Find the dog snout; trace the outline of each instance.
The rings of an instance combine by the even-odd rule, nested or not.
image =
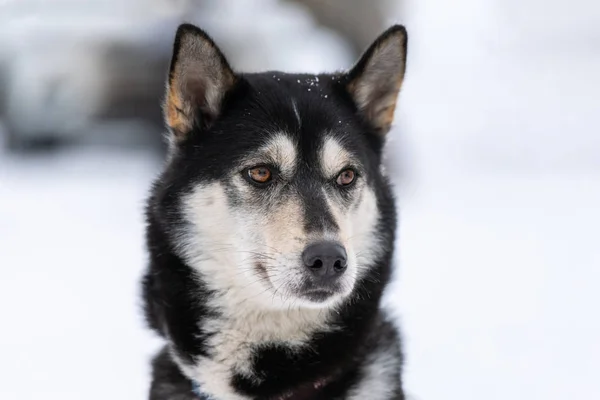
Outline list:
[[[345,248],[340,244],[336,242],[317,242],[306,247],[302,254],[302,258],[305,266],[316,278],[324,280],[337,278],[343,274],[347,267],[347,254]]]

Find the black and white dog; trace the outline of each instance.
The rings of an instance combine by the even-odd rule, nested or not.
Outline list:
[[[398,332],[380,308],[382,294],[391,276],[396,217],[392,192],[382,167],[382,152],[405,71],[407,36],[403,26],[394,26],[381,35],[349,72],[316,75],[275,72],[248,74],[234,72],[213,41],[201,30],[185,23],[177,31],[163,112],[169,129],[170,150],[165,169],[154,184],[147,208],[147,241],[151,260],[143,285],[146,315],[151,327],[166,339],[167,344],[154,360],[150,400],[188,400],[199,399],[232,400],[260,399],[269,400],[329,399],[404,400],[401,378],[402,359]]]

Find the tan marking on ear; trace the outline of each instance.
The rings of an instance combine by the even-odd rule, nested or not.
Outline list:
[[[185,136],[192,128],[192,122],[187,116],[192,112],[191,107],[184,105],[182,99],[176,92],[175,88],[178,83],[174,82],[169,87],[165,108],[165,117],[167,124],[173,131],[174,135],[178,138]]]
[[[394,118],[394,113],[397,102],[397,98],[403,82],[406,60],[406,31],[400,27],[395,27],[379,37],[365,53],[359,62],[350,73],[354,76],[353,80],[347,84],[347,89],[352,96],[358,108],[366,119],[383,135],[389,131]]]
[[[222,101],[227,91],[233,87],[237,79],[222,53],[210,37],[197,28],[187,24],[182,24],[177,31],[166,91],[165,101],[163,105],[163,111],[165,122],[172,132],[176,140],[181,140],[194,128],[196,123],[200,121],[202,129],[207,126],[219,115]]]
[[[384,110],[383,115],[381,119],[381,127],[382,125],[387,132],[393,123],[396,106],[397,105],[398,95],[401,89],[404,79],[404,70],[401,75],[397,79],[395,85],[395,94],[392,98],[391,104],[388,108]]]

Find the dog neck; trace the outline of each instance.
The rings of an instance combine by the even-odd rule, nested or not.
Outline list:
[[[205,320],[203,329],[207,332],[221,333],[226,332],[228,337],[239,337],[241,342],[259,345],[263,343],[281,342],[292,346],[300,346],[309,340],[312,335],[318,331],[324,332],[333,329],[328,323],[335,312],[334,308],[307,308],[291,304],[288,308],[263,308],[251,301],[245,302],[232,299],[229,293],[210,302],[214,310],[218,312],[218,317]]]
[[[332,376],[328,376],[314,381],[299,385],[293,389],[284,392],[284,393],[270,397],[269,400],[308,400],[313,399],[335,378]],[[202,388],[197,383],[193,382],[192,385],[192,392],[201,400],[218,400],[212,396],[203,392]]]

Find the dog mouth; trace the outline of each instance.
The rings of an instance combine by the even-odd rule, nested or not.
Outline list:
[[[278,269],[276,268],[269,268],[266,263],[258,261],[253,265],[255,273],[261,282],[269,286],[270,291],[274,294],[278,294],[286,301],[294,302],[296,300],[304,301],[305,304],[312,304],[313,306],[322,307],[337,302],[336,299],[341,299],[349,295],[350,290],[348,279],[344,279],[339,277],[326,277],[314,276],[314,274],[306,274],[299,281],[292,279],[286,279],[276,275],[274,277],[269,274],[269,270]]]
[[[300,294],[301,297],[315,303],[321,303],[326,301],[335,296],[338,292],[331,289],[320,288],[318,289],[313,289],[302,291]]]
[[[297,292],[296,296],[314,303],[324,303],[337,296],[343,295],[344,289],[343,283],[338,281],[334,282],[315,282],[311,280],[305,280]]]

